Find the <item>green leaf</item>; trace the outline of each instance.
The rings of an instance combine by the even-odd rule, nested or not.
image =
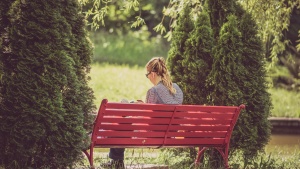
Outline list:
[[[139,26],[146,24],[145,23],[144,19],[139,16],[134,17],[136,18],[136,21],[132,23],[131,27],[135,28]]]

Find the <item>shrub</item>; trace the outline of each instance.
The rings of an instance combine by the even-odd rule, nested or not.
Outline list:
[[[2,136],[0,146],[2,150],[0,156],[5,168],[67,168],[80,158],[82,154],[81,150],[86,147],[86,132],[84,128],[84,123],[88,121],[88,113],[92,111],[93,107],[93,97],[92,92],[87,85],[87,74],[91,60],[91,46],[86,38],[84,18],[79,10],[78,2],[71,0],[62,1],[56,0],[52,1],[44,0],[22,1],[17,0],[9,7],[9,20],[11,23],[5,31],[7,31],[9,42],[9,48],[2,49],[1,62],[3,65],[3,75],[1,79],[1,98],[0,107],[1,125],[0,132]]]

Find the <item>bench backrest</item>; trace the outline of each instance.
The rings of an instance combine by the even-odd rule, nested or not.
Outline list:
[[[244,104],[238,107],[232,106],[211,106],[189,105],[171,105],[149,104],[139,104],[109,103],[105,98],[101,104],[97,117],[95,121],[92,136],[92,144],[97,147],[174,147],[178,146],[181,147],[225,145],[229,142],[234,126],[238,118],[241,109],[244,108]]]

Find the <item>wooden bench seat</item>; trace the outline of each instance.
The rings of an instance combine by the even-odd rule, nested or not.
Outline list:
[[[199,147],[198,156],[194,163],[199,163],[201,155],[207,148],[212,147],[218,150],[224,159],[225,167],[229,169],[228,160],[228,154],[230,138],[240,112],[245,107],[244,105],[236,106],[211,106],[189,105],[172,105],[150,104],[145,104],[115,103],[109,102],[105,98],[101,104],[94,125],[91,138],[91,142],[89,152],[85,151],[91,166],[93,166],[93,154],[94,148],[139,148],[148,147],[152,148],[173,147]]]

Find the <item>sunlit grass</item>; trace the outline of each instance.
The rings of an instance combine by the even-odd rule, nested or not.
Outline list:
[[[160,36],[154,37],[149,37],[150,35],[148,31],[142,29],[141,31],[128,32],[128,34],[117,33],[99,32],[91,32],[91,39],[94,45],[94,56],[93,61],[100,63],[107,62],[117,64],[123,64],[125,63],[131,65],[137,65],[141,66],[145,65],[147,61],[151,58],[155,56],[161,56],[165,57],[167,55],[169,46],[167,43],[163,43],[164,39]]]
[[[150,81],[145,77],[146,70],[142,67],[131,67],[127,65],[120,65],[98,64],[93,64],[90,75],[91,76],[90,87],[94,90],[94,94],[96,98],[95,103],[98,107],[102,99],[107,99],[112,102],[118,102],[123,99],[132,100],[145,100],[146,95],[147,91],[152,85]]]
[[[145,100],[147,90],[153,85],[150,82],[145,76],[146,71],[144,67],[133,66],[123,65],[99,64],[92,64],[90,86],[94,91],[95,96],[96,98],[95,103],[98,107],[101,101],[104,97],[110,101],[117,102],[122,99],[135,100],[139,99],[141,100]],[[283,89],[273,88],[269,90],[274,108],[272,111],[272,117],[300,117],[300,93],[285,90]]]
[[[272,114],[272,116],[277,117],[295,117],[300,118],[300,93],[298,93],[294,91],[288,91],[283,89],[277,88],[273,88],[268,91],[271,93],[272,102],[274,107]]]

